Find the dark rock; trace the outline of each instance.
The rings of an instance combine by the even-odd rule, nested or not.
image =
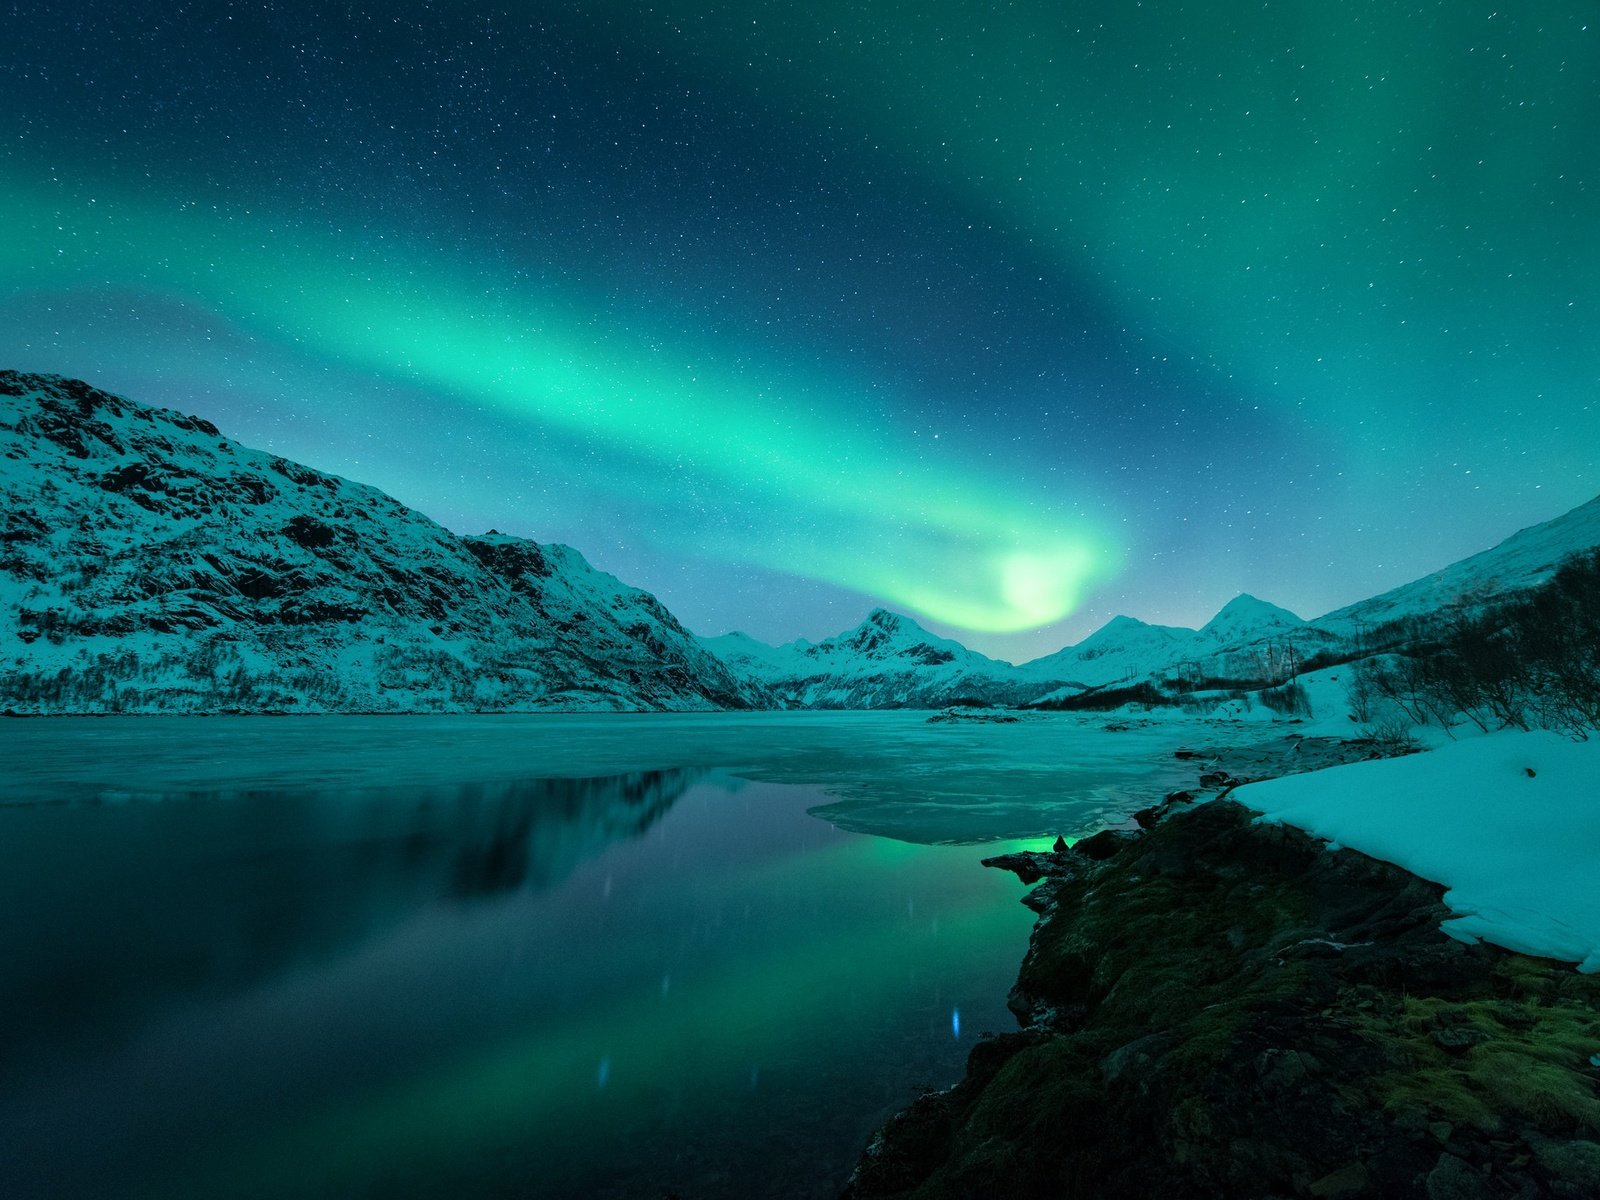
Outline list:
[[[125,492],[134,487],[140,487],[154,491],[161,490],[162,486],[159,478],[153,475],[149,466],[141,462],[134,462],[120,467],[108,473],[100,478],[99,485],[105,490],[115,492]]]
[[[1137,835],[1126,831],[1107,829],[1074,843],[1072,849],[1075,853],[1093,861],[1103,861],[1116,855],[1127,845],[1136,840]]]
[[[1468,1049],[1481,1043],[1486,1040],[1487,1035],[1476,1029],[1466,1026],[1455,1026],[1433,1031],[1430,1039],[1442,1049],[1451,1054],[1456,1055],[1464,1054]]]
[[[1055,840],[1052,846],[1052,852],[1058,854],[1063,854],[1070,848],[1062,835],[1058,835]]]
[[[1441,1154],[1436,1165],[1426,1178],[1425,1193],[1429,1200],[1492,1200],[1493,1192],[1482,1174],[1461,1158],[1449,1153]]]
[[[1371,1177],[1367,1167],[1358,1161],[1330,1173],[1310,1183],[1306,1190],[1311,1196],[1331,1200],[1343,1200],[1368,1194],[1371,1189]]]
[[[293,517],[283,531],[283,535],[306,549],[319,549],[331,546],[335,540],[335,531],[321,521],[301,513]]]
[[[1180,790],[1165,794],[1164,801],[1168,805],[1183,804],[1189,804],[1194,801],[1195,795],[1192,791]]]
[[[1534,1162],[1553,1179],[1579,1189],[1581,1194],[1592,1197],[1600,1196],[1600,1143],[1582,1139],[1558,1140],[1535,1135],[1529,1138]]]
[[[1504,1026],[1514,1029],[1527,1029],[1533,1027],[1534,1019],[1525,1008],[1507,1001],[1501,1001],[1493,1005],[1492,1010],[1495,1019]]]
[[[847,1194],[948,1200],[982,1196],[1109,1200],[1323,1197],[1482,1200],[1491,1196],[1595,1200],[1600,1144],[1573,1138],[1572,1112],[1593,1112],[1600,1081],[1576,1069],[1549,1077],[1548,1047],[1592,1028],[1600,981],[1554,963],[1453,941],[1440,931],[1442,889],[1383,862],[1327,846],[1289,826],[1261,825],[1237,802],[1222,800],[1172,811],[1143,835],[1111,830],[1080,843],[1107,854],[1032,855],[1024,863],[1042,880],[1024,901],[1041,915],[1008,1003],[1031,1040],[988,1052],[981,1073],[900,1115],[876,1140]],[[1519,1091],[1515,1080],[1551,1078],[1549,1096]],[[868,1169],[871,1163],[896,1165],[892,1182]]]
[[[1165,1034],[1151,1034],[1117,1048],[1100,1061],[1100,1074],[1107,1084],[1115,1084],[1130,1076],[1138,1077],[1170,1049],[1170,1040]]]
[[[1029,851],[1022,851],[981,859],[981,865],[1012,872],[1026,885],[1031,885],[1048,876],[1061,873],[1064,865],[1055,855]]]
[[[968,705],[966,706],[953,706],[932,715],[927,719],[929,723],[953,722],[998,724],[1017,723],[1020,719],[1015,715],[1010,713],[989,711],[985,709]]]

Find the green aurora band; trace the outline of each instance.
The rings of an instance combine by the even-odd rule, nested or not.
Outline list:
[[[73,285],[177,293],[268,339],[294,343],[348,364],[493,406],[537,426],[573,433],[634,457],[645,473],[661,478],[689,473],[758,512],[796,515],[778,529],[725,530],[700,552],[766,566],[882,596],[942,623],[984,632],[1012,632],[1046,626],[1073,611],[1087,583],[1112,569],[1113,550],[1078,517],[1057,516],[968,466],[930,462],[906,452],[888,421],[870,421],[867,397],[832,379],[748,378],[700,346],[672,346],[575,314],[556,297],[529,296],[524,285],[396,249],[357,248],[285,220],[219,205],[171,204],[104,181],[92,190],[19,181],[13,176],[0,183],[0,205],[12,216],[12,234],[0,248],[0,285],[16,290]]]

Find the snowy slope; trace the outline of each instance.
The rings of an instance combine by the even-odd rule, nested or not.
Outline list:
[[[801,640],[774,648],[740,633],[705,639],[701,643],[726,662],[735,675],[764,686],[788,706],[814,708],[935,708],[960,700],[977,700],[994,704],[1018,704],[1032,699],[1063,683],[972,651],[955,641],[933,635],[908,617],[878,608],[856,628],[817,643]]]
[[[794,642],[779,646],[768,645],[737,630],[726,635],[699,638],[702,646],[719,658],[736,676],[770,682],[804,672],[807,661],[799,652],[799,647],[812,645],[808,642]]]
[[[1026,671],[1071,680],[1084,687],[1099,688],[1183,676],[1251,679],[1272,675],[1291,652],[1301,661],[1333,641],[1328,634],[1313,628],[1290,611],[1242,593],[1226,604],[1202,629],[1153,625],[1125,615],[1114,618],[1081,642],[1024,665]]]
[[[577,551],[504,536],[460,537],[376,490],[231,442],[207,422],[112,395],[81,382],[7,371],[0,381],[0,707],[26,712],[171,711],[413,711],[744,707],[765,698],[733,677],[651,596],[592,568]]]
[[[1177,663],[1191,656],[1198,638],[1196,630],[1179,627],[1153,625],[1125,615],[1119,615],[1078,643],[1024,665],[1024,669],[1040,678],[1055,677],[1086,687],[1099,687],[1135,681],[1170,673]]]
[[[1457,562],[1420,579],[1317,618],[1312,625],[1346,639],[1373,630],[1387,622],[1446,612],[1453,608],[1500,598],[1548,580],[1562,560],[1574,553],[1600,545],[1600,496],[1554,519],[1519,531],[1490,549]]]

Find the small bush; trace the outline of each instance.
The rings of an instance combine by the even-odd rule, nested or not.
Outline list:
[[[1397,716],[1363,729],[1363,736],[1373,743],[1383,757],[1396,757],[1418,752],[1422,746],[1413,733],[1413,726],[1402,717]]]
[[[1296,717],[1308,717],[1312,714],[1309,696],[1304,686],[1297,682],[1291,682],[1279,687],[1260,690],[1257,695],[1262,704],[1270,710],[1281,715]]]

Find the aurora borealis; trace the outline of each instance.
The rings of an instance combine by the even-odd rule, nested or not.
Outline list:
[[[379,486],[452,527],[564,541],[661,600],[698,633],[740,628],[769,640],[832,634],[883,602],[987,652],[1023,659],[1077,639],[1115,612],[1195,624],[1243,589],[1312,615],[1413,578],[1600,491],[1600,13],[1577,1],[1510,13],[1485,4],[1066,5],[618,4],[102,4],[12,5],[1,20],[0,365],[64,373],[205,416],[239,439]]]

